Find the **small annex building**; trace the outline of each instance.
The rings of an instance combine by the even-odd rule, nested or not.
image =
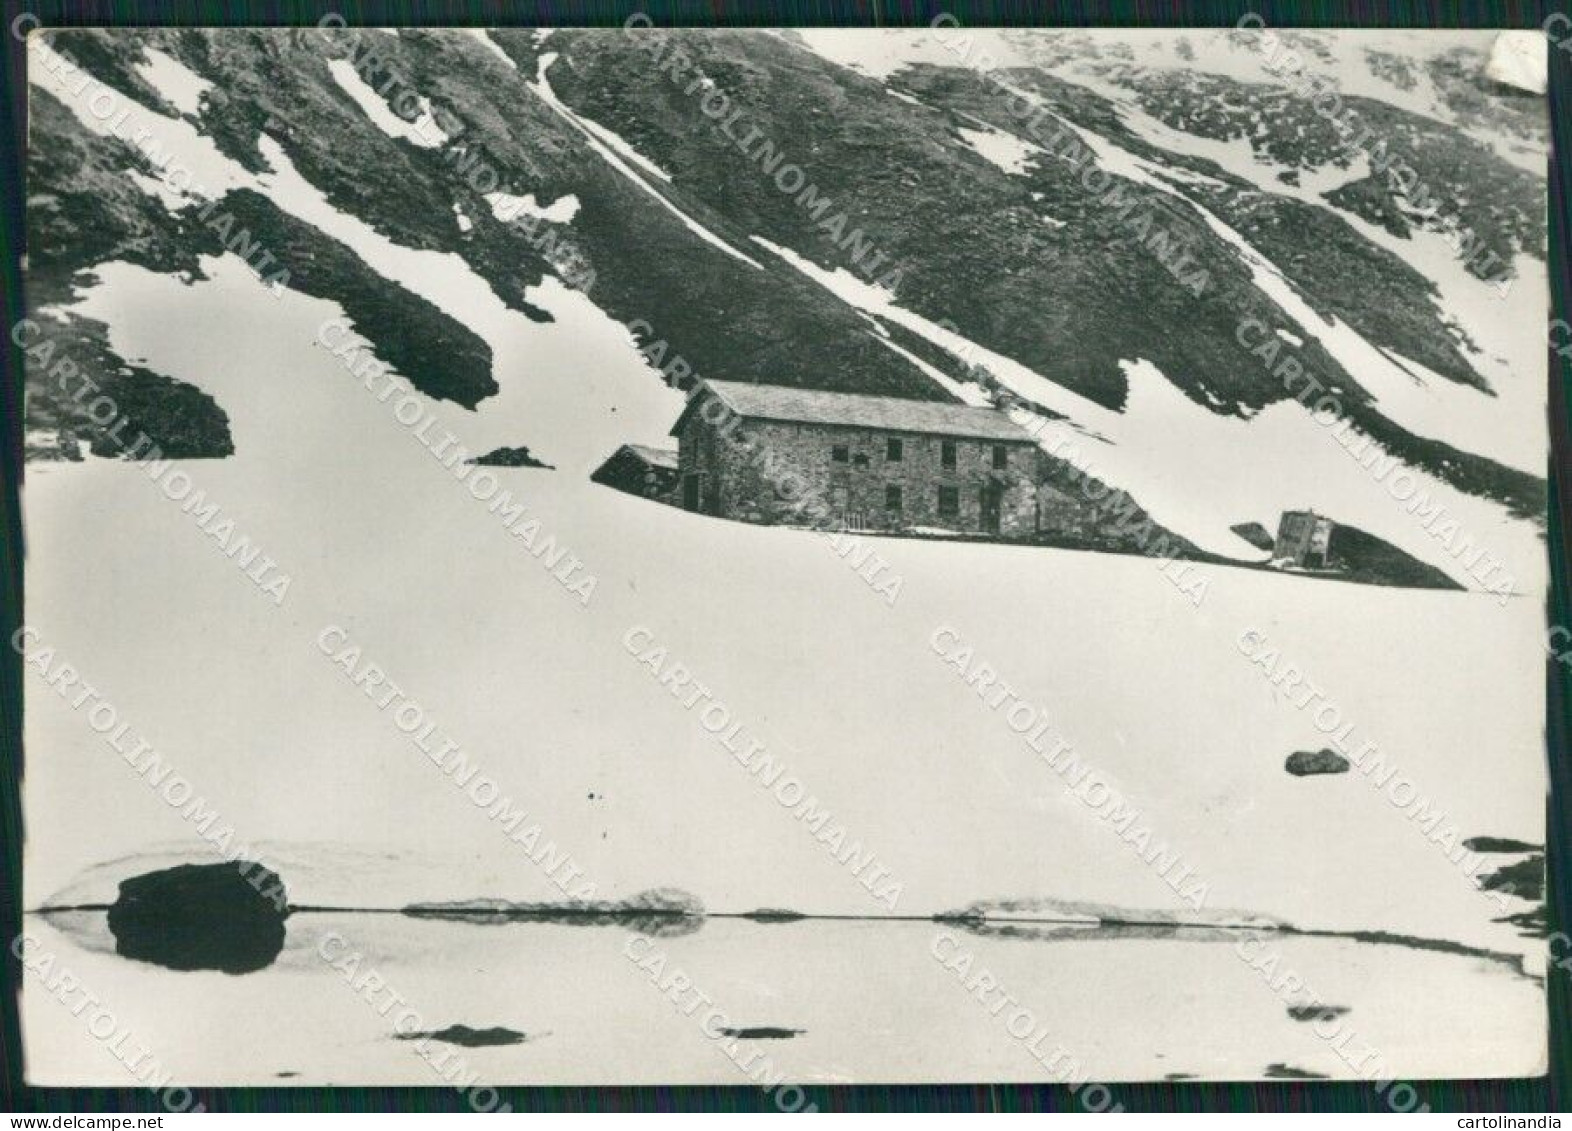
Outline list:
[[[632,443],[621,445],[591,476],[592,481],[630,494],[666,502],[675,502],[678,477],[678,452],[674,449],[660,449]]]

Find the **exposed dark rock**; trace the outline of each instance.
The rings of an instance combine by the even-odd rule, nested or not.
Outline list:
[[[535,458],[526,445],[517,447],[500,447],[486,454],[474,457],[466,461],[470,465],[506,467],[527,467],[553,469],[553,466]]]
[[[1287,1012],[1294,1021],[1309,1022],[1332,1020],[1349,1012],[1347,1007],[1327,1005],[1322,1003],[1315,1003],[1306,1005],[1289,1006]]]
[[[1548,915],[1545,903],[1541,903],[1525,911],[1501,917],[1492,921],[1507,923],[1519,928],[1522,933],[1530,937],[1546,937],[1549,933]]]
[[[720,1032],[725,1036],[741,1039],[766,1040],[791,1039],[807,1030],[768,1026],[757,1027],[721,1028]]]
[[[1259,549],[1270,551],[1275,547],[1274,535],[1258,522],[1248,522],[1235,525],[1229,528],[1235,533],[1248,542]]]
[[[1482,853],[1521,853],[1543,851],[1543,845],[1529,843],[1509,838],[1482,836],[1463,840],[1463,847],[1470,851]]]
[[[1351,764],[1347,758],[1329,749],[1323,749],[1318,751],[1299,751],[1292,754],[1286,759],[1284,769],[1294,776],[1303,776],[1346,773],[1349,769]]]
[[[1379,347],[1412,359],[1461,384],[1484,386],[1462,352],[1470,346],[1437,315],[1435,287],[1409,264],[1366,239],[1332,209],[1257,190],[1212,161],[1152,145],[1123,124],[1105,100],[1050,74],[1017,69],[1010,81],[1036,94],[1048,110],[1155,162],[1205,175],[1176,183],[1181,193],[1218,216],[1271,258],[1327,318],[1338,316]],[[1290,395],[1282,382],[1257,381],[1227,353],[1241,310],[1273,329],[1298,330],[1213,244],[1214,238],[1178,200],[1149,198],[1145,204],[1210,277],[1206,294],[1191,298],[1185,288],[1165,285],[1152,257],[1118,230],[1122,222],[1113,214],[1097,217],[1064,162],[1038,161],[1016,183],[1046,196],[1042,207],[1070,224],[1068,232],[1089,232],[1105,224],[1101,282],[1114,278],[1141,310],[1124,310],[1126,324],[1152,322],[1151,338],[1167,337],[1159,353],[1190,354],[1218,350],[1205,369],[1172,379],[1198,402],[1223,412],[1247,411]],[[1502,503],[1517,517],[1541,521],[1547,495],[1544,480],[1408,431],[1386,419],[1355,378],[1313,336],[1289,353],[1341,395],[1350,420],[1387,450],[1463,491]],[[1544,218],[1529,205],[1528,177],[1443,126],[1450,139],[1435,138],[1432,153],[1454,182],[1460,150],[1466,147],[1482,160],[1463,178],[1471,201],[1488,191],[1480,181],[1493,181],[1502,191],[1490,193],[1520,227],[1522,249],[1543,257]],[[1052,379],[1099,399],[1084,385],[1119,365],[1106,352],[1114,337],[1083,322],[1078,333],[1085,341],[1065,351],[1056,332],[1000,349]],[[932,105],[960,109],[1007,132],[1025,132],[984,80],[956,74],[956,68],[917,66],[902,71],[902,81]],[[1029,284],[1030,271],[983,283],[954,266],[940,285],[973,293],[950,296],[944,308],[969,336],[998,349],[1002,331],[973,330],[963,313],[1014,284]],[[1080,246],[1059,246],[1069,235],[1060,233],[1038,252],[1041,263],[1053,263],[1064,293],[1094,282],[1081,271]],[[1301,124],[1256,134],[1248,111],[1230,129],[1256,143],[1302,144]],[[1007,206],[995,205],[980,182],[971,195],[975,209],[993,205],[998,218],[990,225],[968,216],[979,240],[988,227],[1010,229]],[[1262,91],[1244,86],[1220,98],[1216,109],[1234,111]],[[1186,364],[1167,356],[1149,359],[1170,376]],[[1170,114],[1169,91],[1161,91],[1148,112]],[[1176,127],[1208,136],[1215,136],[1191,118]],[[1309,168],[1337,158],[1336,146],[1316,155]],[[923,263],[902,290],[929,279]],[[1297,105],[1293,113],[1323,127],[1316,115]],[[1084,371],[1077,378],[1059,375],[1065,362]],[[1148,190],[1121,185],[1122,194],[1139,197]],[[1388,294],[1404,295],[1400,302],[1381,301]],[[1218,308],[1232,309],[1236,317],[1225,319]],[[1058,351],[1057,361],[1040,353]]]
[[[91,421],[86,410],[96,394],[134,370],[110,345],[106,325],[69,309],[79,300],[78,289],[93,282],[92,267],[113,260],[189,279],[202,277],[201,256],[222,250],[213,234],[192,221],[195,208],[176,215],[126,175],[128,171],[151,171],[146,156],[126,141],[85,130],[57,96],[41,86],[32,89],[28,112],[33,135],[51,140],[28,148],[27,297],[33,328],[26,337],[26,428],[59,431],[62,441],[59,454],[30,449],[28,458],[70,458],[63,434],[90,441],[99,454],[116,454],[98,443],[105,426]],[[130,64],[140,51],[101,37],[89,44],[71,43],[70,49],[85,66],[90,58],[128,84],[119,88],[134,97],[150,89]],[[209,450],[197,450],[184,457],[227,455],[231,448],[225,419],[218,412],[214,433],[222,443]],[[168,388],[196,391],[165,376],[140,369],[148,393],[156,382]],[[162,419],[149,400],[143,400],[140,421],[151,433]],[[135,431],[126,427],[123,440],[135,440]],[[137,400],[135,387],[125,399]],[[147,102],[161,105],[155,93]]]
[[[1339,524],[1334,525],[1329,543],[1329,554],[1350,579],[1371,584],[1459,590],[1465,588],[1439,569],[1417,559],[1390,543],[1355,527]]]
[[[462,1024],[455,1024],[439,1030],[420,1031],[396,1035],[395,1039],[407,1041],[435,1041],[472,1048],[520,1044],[526,1041],[526,1034],[504,1027],[492,1027],[484,1029],[474,1029]]]
[[[119,955],[179,970],[217,970],[233,974],[248,973],[268,967],[283,949],[288,908],[283,883],[273,871],[248,861],[204,865],[182,865],[122,880],[117,898],[107,915]]]
[[[1543,97],[1519,110],[1503,98],[1482,99],[1480,67],[1469,58],[1431,61],[1430,76],[1459,120],[1451,126],[1378,100],[1354,96],[1344,101],[1354,124],[1343,133],[1285,87],[1208,76],[1156,74],[1139,79],[1143,107],[1175,127],[1212,139],[1245,138],[1259,154],[1278,164],[1309,169],[1331,165],[1350,167],[1354,161],[1346,142],[1364,128],[1374,137],[1403,138],[1403,157],[1419,175],[1412,184],[1373,174],[1325,195],[1327,202],[1406,237],[1411,227],[1445,229],[1450,209],[1422,207],[1419,197],[1435,190],[1467,195],[1469,224],[1497,258],[1495,265],[1469,266],[1483,277],[1506,269],[1517,249],[1534,256],[1543,256],[1545,218],[1526,205],[1525,180],[1532,175],[1498,159],[1483,141],[1462,131],[1487,121],[1489,131],[1543,136],[1546,122]],[[1343,293],[1322,299],[1358,303],[1365,280],[1348,267],[1359,265],[1347,248],[1313,249],[1309,264],[1298,268],[1322,295],[1336,291],[1336,277],[1325,273],[1332,263],[1344,263]],[[1404,302],[1366,311],[1361,331],[1372,337],[1371,327],[1418,319]],[[1439,335],[1432,352],[1445,347],[1446,337]],[[1408,70],[1414,65],[1404,59],[1395,65]]]
[[[1264,1074],[1267,1079],[1298,1079],[1302,1080],[1315,1079],[1328,1079],[1326,1075],[1280,1063],[1273,1063],[1266,1068]]]
[[[95,456],[147,458],[151,450],[144,443],[139,449],[140,433],[157,446],[163,457],[177,459],[222,458],[234,453],[227,415],[210,395],[191,385],[145,369],[134,368],[128,373],[113,375],[103,382],[102,391],[114,402],[126,424],[112,427],[94,436],[90,449]]]
[[[1501,891],[1513,896],[1530,901],[1541,901],[1544,896],[1545,875],[1544,856],[1536,853],[1524,859],[1505,866],[1500,869],[1481,878],[1480,883],[1483,889],[1489,891]]]

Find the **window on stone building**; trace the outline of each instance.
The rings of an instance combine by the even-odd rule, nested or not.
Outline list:
[[[903,505],[902,488],[898,485],[887,485],[885,489],[885,508],[892,511],[900,511]]]
[[[839,463],[847,463],[849,460],[849,446],[845,445],[834,445],[832,448],[832,461]]]
[[[903,444],[901,439],[892,437],[886,439],[886,459],[890,462],[900,462],[903,458]]]
[[[1005,469],[1008,465],[1008,451],[1006,445],[994,445],[992,449],[992,465],[994,469]]]
[[[952,469],[956,467],[956,445],[955,441],[941,441],[941,467]]]
[[[959,491],[957,487],[949,486],[939,486],[938,491],[938,511],[941,517],[954,517],[958,515],[959,507]]]

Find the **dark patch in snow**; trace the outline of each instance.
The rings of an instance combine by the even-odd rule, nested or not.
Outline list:
[[[396,1034],[394,1039],[406,1041],[435,1041],[471,1048],[500,1046],[524,1043],[527,1039],[526,1034],[506,1027],[493,1027],[482,1029],[474,1029],[462,1024],[454,1024],[443,1029]]]
[[[1328,1077],[1322,1074],[1280,1063],[1273,1063],[1265,1068],[1265,1077],[1269,1079],[1298,1079],[1302,1080],[1315,1079],[1327,1079]]]
[[[1530,843],[1508,838],[1483,836],[1466,839],[1462,846],[1470,851],[1482,853],[1521,853],[1542,851],[1543,845]]]
[[[274,872],[247,861],[204,865],[187,864],[140,875],[121,881],[116,901],[108,910],[108,923],[120,955],[177,970],[217,970],[233,974],[249,973],[269,966],[283,949],[287,909],[282,882]]]
[[[1535,853],[1521,860],[1505,866],[1490,874],[1483,876],[1480,881],[1482,889],[1488,891],[1502,891],[1515,897],[1536,902],[1543,899],[1545,878],[1544,855]]]
[[[1346,773],[1350,767],[1350,761],[1330,749],[1325,748],[1319,751],[1299,751],[1292,754],[1285,760],[1284,770],[1292,775],[1301,777],[1305,776]]]
[[[506,467],[525,467],[554,469],[553,465],[548,464],[535,458],[526,445],[517,447],[499,447],[488,453],[468,459],[465,463],[481,466]]]
[[[1519,928],[1524,935],[1530,937],[1547,937],[1549,932],[1547,907],[1542,903],[1531,909],[1501,917],[1492,921],[1510,924]]]
[[[766,1040],[791,1039],[807,1030],[770,1026],[732,1028],[726,1027],[719,1029],[722,1035],[739,1039]]]
[[[1289,1006],[1287,1010],[1289,1017],[1296,1021],[1309,1022],[1330,1020],[1348,1013],[1348,1007],[1327,1005],[1318,1003],[1307,1005]]]

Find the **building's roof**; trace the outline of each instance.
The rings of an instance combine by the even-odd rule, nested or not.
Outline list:
[[[706,387],[739,417],[981,439],[1000,442],[1034,443],[1033,438],[1001,411],[952,403],[802,389],[791,387],[712,380],[704,382],[688,405],[689,412],[702,400],[702,389]],[[675,435],[682,422],[680,418],[672,430]]]
[[[621,446],[620,450],[629,452],[650,465],[675,470],[679,467],[679,455],[675,449],[656,448],[643,445],[629,443]]]

